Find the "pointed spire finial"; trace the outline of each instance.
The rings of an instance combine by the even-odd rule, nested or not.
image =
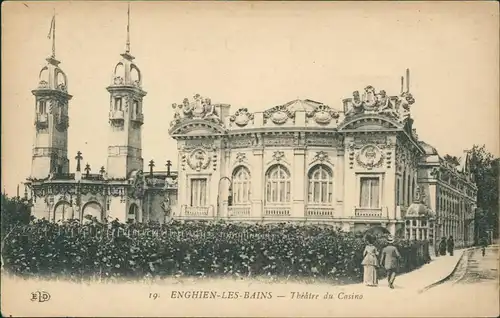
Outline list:
[[[406,92],[409,93],[410,87],[410,71],[408,67],[406,70]]]
[[[55,7],[53,10],[53,16],[51,22],[51,24],[48,35],[48,39],[52,39],[52,53],[51,58],[55,59],[55,26],[56,28],[55,19]]]
[[[127,34],[126,49],[126,53],[130,53],[130,2],[128,3],[127,20]]]

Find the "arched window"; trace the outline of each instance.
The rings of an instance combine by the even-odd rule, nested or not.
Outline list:
[[[55,222],[60,221],[64,221],[70,219],[72,216],[72,208],[71,206],[68,202],[64,201],[60,201],[56,206],[54,210],[54,220]]]
[[[333,175],[331,169],[324,165],[315,165],[310,171],[308,176],[309,180],[308,191],[308,203],[317,204],[328,204],[332,202],[333,198]]]
[[[86,215],[89,215],[93,217],[97,218],[97,220],[101,221],[102,217],[102,210],[100,204],[96,202],[87,202],[89,203],[85,204],[82,210],[84,212],[82,213],[84,220]]]
[[[240,166],[234,170],[233,175],[233,200],[234,204],[249,204],[250,202],[251,184],[250,173],[246,167]]]
[[[131,222],[135,222],[138,221],[138,206],[134,203],[132,203],[130,207],[128,212],[127,221]]]
[[[290,202],[290,195],[291,189],[290,174],[284,166],[280,165],[275,165],[269,169],[266,175],[266,203],[286,203]]]

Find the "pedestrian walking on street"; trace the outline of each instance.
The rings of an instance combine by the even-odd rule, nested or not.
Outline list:
[[[375,238],[369,234],[365,238],[367,244],[364,250],[363,255],[363,259],[361,264],[364,266],[364,270],[363,281],[365,285],[374,287],[378,285],[377,271],[376,271],[378,264],[378,252],[376,248],[373,244],[375,242]]]
[[[450,236],[448,239],[447,243],[447,247],[449,255],[452,256],[453,256],[454,246],[454,241],[453,236]]]
[[[446,248],[447,246],[446,237],[442,237],[442,238],[439,244],[439,254],[442,256],[446,255]]]
[[[480,241],[480,242],[482,253],[483,258],[485,255],[486,248],[488,244],[488,242],[486,238],[484,237],[482,237]]]
[[[388,240],[388,245],[382,249],[380,263],[381,266],[385,268],[387,275],[388,284],[391,289],[395,288],[394,287],[394,281],[396,277],[398,267],[401,256],[398,250],[394,245],[394,240],[392,236],[389,236],[387,240]]]

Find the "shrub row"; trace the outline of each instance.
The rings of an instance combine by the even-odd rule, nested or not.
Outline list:
[[[333,228],[319,225],[273,224],[242,224],[218,222],[174,222],[167,224],[121,224],[117,222],[102,224],[95,221],[85,224],[69,221],[62,224],[50,223],[44,220],[39,220],[27,226],[15,229],[6,240],[3,255],[5,269],[14,274],[25,276],[44,276],[56,273],[78,279],[89,277],[115,277],[142,278],[150,275],[164,277],[172,275],[181,276],[219,276],[223,275],[297,277],[314,277],[354,282],[362,280],[362,254],[365,244],[362,234],[346,233]],[[410,241],[396,240],[395,244],[399,249],[402,256],[400,271],[410,271],[429,261],[428,243],[423,241]],[[376,245],[380,250],[386,243],[384,237],[377,237]]]

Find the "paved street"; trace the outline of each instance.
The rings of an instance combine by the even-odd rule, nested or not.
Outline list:
[[[467,257],[461,261],[455,273],[445,282],[421,294],[419,301],[427,307],[429,311],[435,310],[439,310],[440,306],[444,306],[447,304],[454,304],[452,310],[449,314],[453,316],[473,316],[477,317],[484,316],[498,316],[498,298],[499,300],[498,275],[498,245],[492,245],[487,248],[485,256],[483,258],[480,247],[467,252]]]

